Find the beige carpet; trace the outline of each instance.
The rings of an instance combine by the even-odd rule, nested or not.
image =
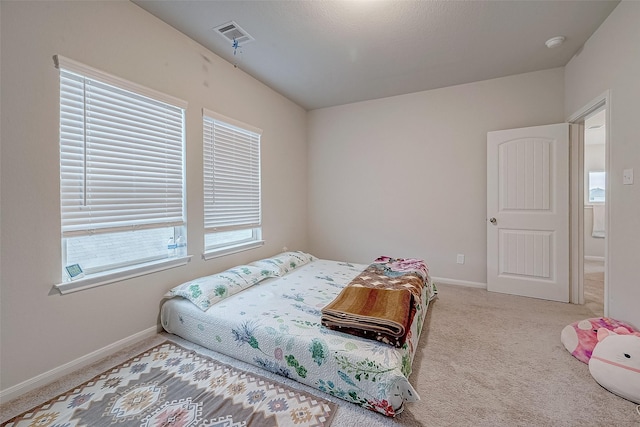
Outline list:
[[[640,418],[635,404],[611,394],[596,383],[589,374],[588,366],[575,359],[564,349],[559,338],[561,329],[571,322],[597,315],[585,307],[493,293],[479,289],[456,286],[439,285],[440,297],[431,304],[427,317],[425,331],[420,341],[411,379],[423,400],[407,406],[406,410],[395,419],[389,419],[326,395],[322,396],[341,405],[331,427],[364,426],[582,426],[640,426]],[[74,377],[69,377],[39,392],[32,393],[17,402],[11,402],[0,407],[0,420],[4,421],[70,386],[105,369],[95,366]],[[171,336],[160,335],[103,362],[107,367]],[[269,377],[273,375],[236,361],[235,366]],[[286,379],[277,377],[281,382],[316,394],[320,393]],[[224,363],[229,363],[229,358],[203,349],[204,354],[213,355]],[[174,338],[181,345],[192,348],[199,347]]]
[[[585,306],[595,313],[599,316],[603,316],[604,312],[604,262],[602,261],[585,260],[584,265],[584,290]]]

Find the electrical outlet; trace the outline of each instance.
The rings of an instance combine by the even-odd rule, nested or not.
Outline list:
[[[465,260],[465,255],[463,254],[457,254],[457,261],[455,261],[459,264],[464,264]]]

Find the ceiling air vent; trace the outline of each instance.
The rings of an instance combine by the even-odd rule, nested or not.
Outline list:
[[[236,23],[232,21],[215,27],[215,31],[224,37],[228,40],[233,43],[235,39],[239,46],[254,40],[254,38],[236,24]]]

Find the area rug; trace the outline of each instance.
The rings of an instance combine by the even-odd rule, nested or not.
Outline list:
[[[78,387],[60,395],[49,401],[8,421],[5,426],[44,426],[55,427],[132,425],[144,427],[168,426],[229,427],[310,426],[325,427],[330,425],[337,408],[336,404],[265,378],[232,367],[167,341],[99,375]]]

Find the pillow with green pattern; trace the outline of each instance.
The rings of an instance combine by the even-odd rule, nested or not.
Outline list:
[[[276,261],[268,258],[264,259],[250,263],[249,265],[260,269],[260,273],[264,278],[279,277],[283,275],[283,270],[281,267],[281,263]]]
[[[273,257],[264,259],[252,263],[249,265],[261,268],[261,273],[268,277],[280,277],[295,269],[316,259],[312,255],[299,251],[292,251],[290,252],[284,252]]]
[[[180,296],[189,300],[203,311],[205,311],[213,305],[255,284],[268,277],[262,274],[260,268],[249,265],[243,265],[212,275],[198,278],[175,287],[168,292],[165,296],[170,297]]]
[[[315,260],[315,257],[307,253],[300,251],[292,251],[288,252],[284,252],[271,258],[273,260],[279,264],[283,273],[283,275],[310,262]]]

